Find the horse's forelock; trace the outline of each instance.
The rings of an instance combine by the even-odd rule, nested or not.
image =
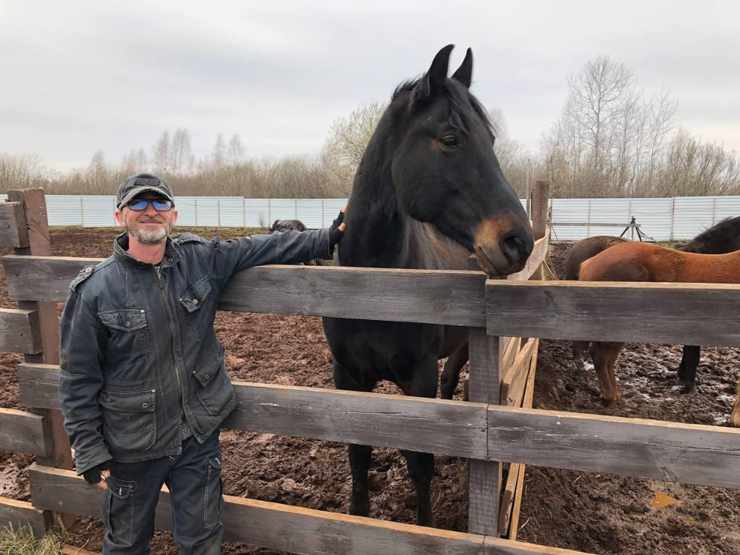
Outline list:
[[[470,119],[471,110],[482,122],[492,141],[497,131],[486,110],[474,95],[463,85],[451,79],[447,79],[442,92],[450,102],[452,121],[456,127],[461,127],[463,131],[469,132]],[[409,100],[409,95],[413,95],[414,90],[423,78],[423,76],[416,79],[405,81],[397,86],[391,98],[391,106],[398,101],[405,104],[410,100],[409,108],[413,110],[418,108],[418,104],[424,102],[412,96]]]

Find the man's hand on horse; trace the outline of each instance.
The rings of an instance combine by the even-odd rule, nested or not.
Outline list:
[[[340,242],[346,229],[346,225],[343,221],[346,207],[341,209],[338,215],[332,223],[329,229],[329,256],[332,257],[335,246]]]

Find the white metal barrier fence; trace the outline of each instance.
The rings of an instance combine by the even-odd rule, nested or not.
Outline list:
[[[740,196],[710,196],[704,197],[551,199],[551,218],[555,240],[574,240],[599,234],[619,235],[633,216],[647,235],[657,240],[680,240],[689,239],[723,218],[740,215]],[[299,219],[309,228],[327,227],[346,203],[346,199],[257,199],[237,197],[202,197],[177,197],[178,223],[183,226],[254,227],[269,227],[275,219]],[[109,227],[115,225],[112,214],[115,208],[115,197],[98,195],[47,195],[48,220],[51,226]]]

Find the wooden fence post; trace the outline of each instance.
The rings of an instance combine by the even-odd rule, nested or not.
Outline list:
[[[492,536],[498,536],[498,530],[500,489],[502,475],[502,467],[500,463],[475,460],[470,460],[468,464],[469,475],[468,496],[468,532]],[[470,364],[469,401],[498,405],[500,396],[500,380],[499,361],[500,357],[499,338],[494,336],[488,336],[485,329],[471,328],[469,336],[469,360]]]
[[[532,210],[531,217],[535,241],[543,237],[548,233],[549,215],[549,192],[550,186],[548,181],[544,180],[537,180],[533,189],[531,202]],[[540,280],[544,279],[545,275],[544,263],[542,264],[532,277]],[[590,200],[589,202],[589,214],[590,212]]]
[[[549,182],[544,180],[536,180],[535,187],[532,193],[532,210],[531,219],[533,223],[534,239],[536,240],[544,237],[547,231],[547,226],[549,198]]]
[[[40,189],[14,190],[8,192],[8,201],[20,203],[24,219],[19,220],[19,225],[25,225],[25,230],[19,230],[19,234],[27,235],[28,240],[27,245],[15,248],[16,254],[22,255],[45,256],[51,255],[51,245],[44,191]],[[43,303],[19,300],[17,304],[19,309],[38,311],[38,319],[41,335],[42,352],[38,354],[25,354],[25,362],[52,364],[59,364],[59,325],[55,303],[49,301]],[[44,410],[40,413],[45,417],[48,438],[51,446],[47,457],[38,457],[39,462],[45,465],[69,469],[74,466],[68,437],[63,427],[63,418],[60,410]],[[70,525],[75,519],[71,517],[63,519],[64,524]]]

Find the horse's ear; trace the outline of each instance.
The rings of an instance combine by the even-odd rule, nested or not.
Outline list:
[[[460,66],[451,77],[462,84],[467,88],[470,87],[472,80],[473,57],[471,48],[468,48],[463,61]]]
[[[432,96],[441,90],[447,78],[450,53],[455,45],[449,44],[441,49],[435,56],[429,69],[420,81],[415,92],[415,99],[420,99]]]

